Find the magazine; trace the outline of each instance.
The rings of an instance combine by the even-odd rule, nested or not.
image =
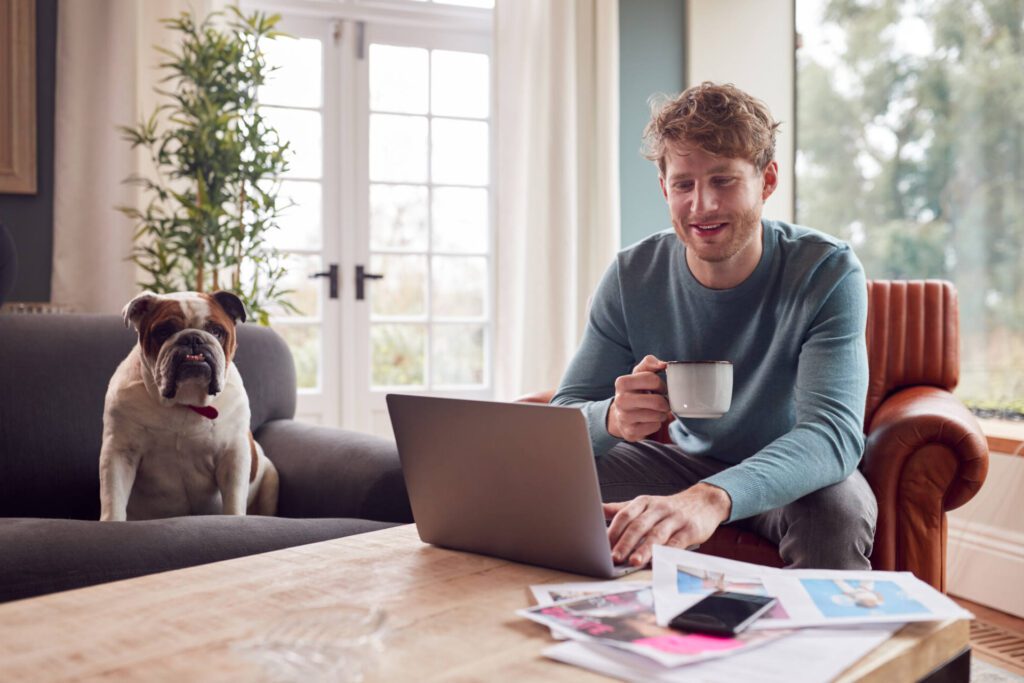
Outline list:
[[[641,655],[666,667],[672,667],[743,651],[784,636],[789,632],[778,630],[774,631],[748,632],[732,637],[682,633],[656,624],[654,591],[648,586],[626,590],[572,598],[549,604],[542,604],[516,613],[539,623],[572,640],[603,644]]]

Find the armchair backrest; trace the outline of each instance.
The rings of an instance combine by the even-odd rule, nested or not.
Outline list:
[[[865,410],[865,426],[869,424],[880,403],[891,394],[903,388],[918,385],[937,386],[951,391],[956,387],[959,377],[959,318],[956,291],[951,282],[936,280],[868,280],[868,317],[866,329],[866,340],[869,364],[869,382]]]

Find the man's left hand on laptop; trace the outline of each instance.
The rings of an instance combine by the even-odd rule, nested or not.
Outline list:
[[[612,519],[608,532],[613,559],[617,563],[627,562],[634,566],[642,566],[650,562],[654,544],[686,548],[701,544],[709,538],[718,526],[729,518],[731,510],[731,499],[723,489],[706,483],[699,483],[681,492],[668,496],[640,496],[630,501],[603,504],[605,516]]]

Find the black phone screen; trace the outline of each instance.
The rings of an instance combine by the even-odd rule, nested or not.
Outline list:
[[[759,616],[770,609],[777,599],[773,597],[720,591],[709,595],[685,610],[671,620],[669,625],[673,628],[679,630],[711,633],[721,635],[732,635],[742,631]]]

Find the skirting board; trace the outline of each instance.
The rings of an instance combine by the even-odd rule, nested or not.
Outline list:
[[[947,555],[947,590],[951,594],[1024,618],[1024,534],[1009,530],[976,522],[966,522],[949,516]]]

